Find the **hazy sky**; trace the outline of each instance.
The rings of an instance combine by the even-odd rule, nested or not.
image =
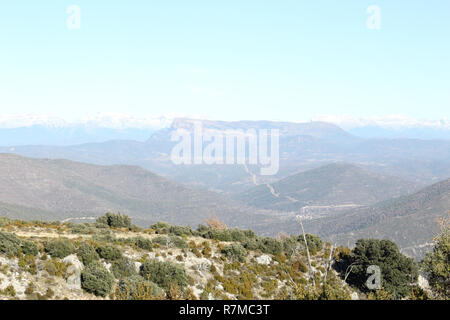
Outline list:
[[[63,117],[68,120],[99,112],[123,112],[137,115],[174,113],[186,115],[199,115],[213,119],[235,120],[240,119],[305,120],[320,114],[345,115],[358,117],[400,114],[415,118],[437,119],[449,117],[450,103],[450,1],[442,0],[328,0],[279,0],[275,1],[253,0],[165,0],[153,1],[53,0],[31,1],[0,1],[0,113],[37,113]],[[369,5],[377,5],[381,10],[381,30],[372,30],[367,27]],[[70,15],[66,12],[69,5],[77,5],[81,9],[80,29],[69,29],[66,22]]]

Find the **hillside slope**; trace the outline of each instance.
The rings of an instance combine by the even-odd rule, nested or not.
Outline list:
[[[236,197],[243,202],[256,207],[268,209],[288,211],[296,211],[305,206],[331,206],[354,205],[367,205],[391,198],[410,193],[418,189],[416,184],[391,176],[375,175],[353,165],[342,163],[334,163],[287,177],[271,185],[272,189],[266,185],[257,186]]]
[[[347,213],[305,222],[305,228],[310,232],[315,232],[330,240],[345,244],[353,242],[360,238],[386,238],[397,243],[404,252],[415,257],[422,256],[425,251],[430,248],[432,239],[439,231],[437,220],[448,216],[450,207],[450,179],[447,179],[410,195],[382,202],[369,207],[351,210]]]
[[[103,214],[108,211],[120,211],[133,217],[138,224],[145,225],[158,221],[174,222],[195,225],[212,216],[216,216],[231,225],[251,223],[252,219],[249,212],[236,205],[231,201],[211,192],[192,190],[184,186],[161,177],[139,167],[131,166],[99,166],[63,160],[30,159],[8,154],[0,154],[0,203],[4,203],[3,210],[8,216],[19,217],[56,219]]]

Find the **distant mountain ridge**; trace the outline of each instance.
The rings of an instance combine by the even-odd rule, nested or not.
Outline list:
[[[0,145],[5,146],[21,146],[40,145],[67,146],[88,143],[99,143],[114,140],[130,140],[145,141],[154,131],[151,129],[127,128],[120,129],[81,125],[61,126],[52,126],[34,125],[29,127],[9,128],[0,128]]]
[[[214,130],[279,129],[281,134],[280,139],[280,170],[276,176],[259,177],[260,183],[272,183],[293,174],[333,162],[344,162],[351,163],[378,174],[396,176],[422,184],[430,184],[450,177],[450,141],[434,140],[402,139],[365,139],[359,138],[332,124],[320,122],[297,123],[262,121],[247,121],[233,122],[187,119],[180,118],[175,120],[172,125],[156,131],[145,141],[117,140],[98,143],[90,143],[67,146],[44,146],[40,145],[0,147],[0,152],[17,154],[28,157],[43,158],[60,158],[102,165],[124,164],[129,165],[137,165],[173,180],[199,188],[233,194],[241,192],[253,186],[252,178],[242,165],[198,165],[192,166],[176,165],[171,161],[170,154],[175,142],[171,141],[171,133],[178,128],[191,128],[194,122],[200,121],[203,127]],[[259,168],[251,168],[254,172]]]

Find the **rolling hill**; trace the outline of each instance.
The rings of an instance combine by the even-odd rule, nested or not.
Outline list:
[[[304,217],[303,223],[306,232],[320,235],[324,239],[339,244],[351,246],[357,239],[366,238],[388,239],[397,243],[404,253],[414,257],[421,257],[432,245],[432,239],[439,232],[438,219],[443,218],[449,218],[450,202],[450,179],[447,179],[412,194],[380,202],[370,206],[352,209],[344,212],[339,212],[323,217]],[[294,234],[299,232],[299,228],[292,218],[266,226],[266,231],[273,230],[281,230],[285,232]]]
[[[321,122],[296,123],[261,121],[246,121],[230,122],[201,120],[202,128],[217,131],[259,129],[280,129],[280,170],[278,175],[259,177],[260,183],[271,183],[294,174],[332,162],[342,162],[351,163],[379,174],[398,176],[422,184],[431,184],[450,177],[450,141],[440,140],[397,139],[363,139],[353,135],[332,124]],[[170,127],[156,131],[145,141],[118,140],[99,143],[90,143],[67,146],[45,146],[39,145],[19,146],[4,142],[9,147],[0,147],[0,152],[17,154],[26,157],[60,159],[65,159],[101,165],[137,165],[172,180],[198,188],[232,194],[238,194],[253,186],[252,179],[242,165],[213,166],[209,165],[176,165],[171,162],[170,153],[176,143],[171,141],[171,132],[180,128],[191,131],[195,119],[175,119]]]
[[[236,205],[232,201],[212,192],[192,190],[182,185],[161,177],[137,166],[99,166],[65,160],[31,159],[9,154],[0,154],[0,212],[6,216],[33,219],[60,219],[74,217],[96,216],[109,211],[119,211],[133,217],[138,224],[145,225],[158,221],[174,222],[195,225],[203,223],[207,217],[216,216],[228,224],[234,226],[251,224],[255,220],[252,216],[252,211]]]
[[[417,185],[399,178],[391,176],[376,175],[351,164],[341,163],[334,163],[290,176],[270,185],[259,185],[239,195],[236,199],[254,207],[274,210],[289,211],[297,211],[304,206],[324,206],[369,205],[380,201],[410,193],[418,189]]]

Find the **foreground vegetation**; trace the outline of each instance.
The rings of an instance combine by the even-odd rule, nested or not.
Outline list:
[[[118,299],[122,300],[165,299],[429,299],[449,299],[449,233],[448,222],[442,222],[442,234],[437,238],[434,250],[419,264],[401,253],[394,242],[386,240],[362,239],[357,242],[355,248],[335,247],[316,236],[307,234],[292,236],[281,234],[276,238],[262,237],[249,230],[229,229],[219,221],[213,219],[195,229],[158,222],[145,230],[133,225],[130,218],[124,215],[108,213],[92,223],[83,224],[35,221],[31,222],[0,218],[0,299]],[[381,273],[381,285],[372,291],[367,285],[368,266],[379,266]],[[425,272],[430,280],[430,290],[418,285],[419,271]]]

